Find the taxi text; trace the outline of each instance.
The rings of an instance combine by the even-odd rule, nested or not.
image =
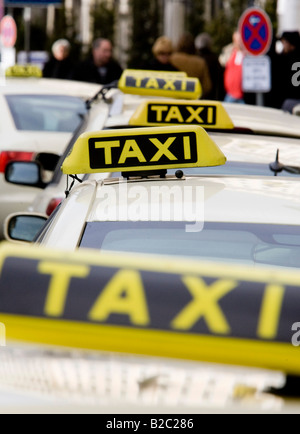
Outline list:
[[[147,89],[151,89],[167,91],[174,92],[172,91],[190,92],[194,92],[196,89],[196,84],[195,80],[187,79],[169,78],[165,78],[147,77],[143,78],[141,77],[127,76],[125,79],[125,83],[126,87],[132,88]]]
[[[195,133],[178,133],[172,136],[164,134],[153,136],[145,136],[137,139],[133,135],[131,138],[109,139],[93,138],[89,140],[89,145],[90,167],[93,169],[101,169],[110,166],[116,167],[137,166],[144,164],[150,165],[165,164],[172,162],[177,162],[181,164],[197,162],[197,142]]]
[[[216,123],[216,106],[196,106],[188,105],[156,104],[149,104],[148,111],[148,122],[151,123],[184,124],[215,125]]]
[[[190,271],[178,273],[172,273],[138,269],[133,267],[112,267],[57,261],[49,259],[31,259],[7,258],[4,263],[0,279],[1,313],[6,314],[19,314],[33,317],[52,318],[98,324],[206,335],[213,335],[258,340],[270,340],[290,343],[290,325],[295,315],[295,294],[299,294],[299,288],[264,282],[255,282],[219,276],[212,277]]]

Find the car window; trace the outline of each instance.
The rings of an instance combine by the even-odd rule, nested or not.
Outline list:
[[[73,132],[80,125],[82,117],[87,111],[84,101],[79,98],[70,96],[54,95],[7,95],[6,98],[17,129],[27,131],[62,132]]]
[[[80,245],[82,247],[108,251],[115,251],[135,253],[152,254],[192,257],[216,261],[241,263],[250,265],[260,264],[285,267],[300,267],[300,226],[290,226],[255,224],[211,223],[206,222],[202,231],[196,232],[187,231],[187,222],[87,222]]]

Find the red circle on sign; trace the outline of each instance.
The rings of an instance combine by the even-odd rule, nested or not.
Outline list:
[[[0,30],[2,45],[7,48],[11,48],[15,45],[17,38],[17,27],[15,21],[11,16],[8,15],[2,18],[0,25]]]
[[[242,41],[243,44],[248,53],[257,56],[266,54],[269,50],[272,42],[273,30],[271,21],[269,17],[262,9],[258,8],[248,8],[241,17],[239,23],[239,29]]]

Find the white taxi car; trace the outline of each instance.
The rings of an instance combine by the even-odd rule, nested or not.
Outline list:
[[[114,84],[107,89],[107,93],[98,104],[90,104],[90,112],[87,121],[76,135],[62,158],[51,182],[47,184],[41,182],[42,174],[34,176],[30,179],[30,171],[27,166],[27,179],[23,171],[17,179],[16,169],[12,180],[11,176],[6,177],[9,182],[17,182],[21,185],[35,185],[44,189],[27,208],[31,212],[39,212],[49,216],[55,208],[65,197],[66,183],[66,177],[61,174],[60,167],[64,158],[68,154],[79,134],[88,131],[116,128],[148,126],[157,126],[187,124],[198,124],[205,128],[213,139],[226,155],[228,161],[225,167],[216,169],[218,174],[236,175],[289,176],[299,173],[300,159],[299,147],[300,133],[299,123],[296,118],[279,110],[254,107],[238,107],[234,104],[224,104],[219,102],[196,100],[198,89],[183,77],[172,78],[174,74],[166,79],[164,74],[160,73],[156,76],[146,71],[130,71],[125,71],[120,83]],[[187,173],[214,174],[215,168],[189,168]],[[168,92],[162,93],[162,89],[167,86]],[[191,90],[188,94],[186,90],[190,84]],[[35,173],[37,168],[31,168]],[[171,85],[173,79],[175,85]]]
[[[43,245],[74,250],[79,247],[92,248],[97,250],[187,256],[221,261],[238,262],[255,265],[264,264],[285,267],[300,267],[299,219],[300,205],[298,190],[298,177],[289,178],[242,176],[187,174],[193,167],[223,166],[227,158],[202,127],[193,126],[169,127],[111,130],[83,134],[77,141],[71,153],[63,163],[63,172],[76,178],[78,174],[86,173],[97,177],[83,182],[69,193],[67,198],[46,224],[37,241]],[[17,215],[8,219],[6,226],[6,235],[9,240],[20,239],[31,240],[30,227],[35,232],[43,218],[39,217],[38,221],[31,215]],[[123,177],[97,180],[100,172],[122,173]],[[166,175],[167,169],[176,170],[175,175]]]
[[[86,112],[85,101],[95,94],[99,86],[87,83],[78,83],[69,81],[33,78],[20,78],[12,77],[0,80],[1,117],[0,124],[0,240],[3,234],[2,228],[5,217],[10,213],[25,210],[33,200],[38,190],[34,188],[23,190],[4,181],[4,175],[7,164],[11,161],[22,160],[34,160],[39,156],[51,166],[51,157],[61,155],[66,147],[74,131],[79,127]]]

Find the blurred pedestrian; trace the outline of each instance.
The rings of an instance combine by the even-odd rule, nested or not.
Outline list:
[[[155,42],[152,48],[153,57],[147,66],[147,69],[157,71],[179,71],[176,67],[171,64],[170,59],[173,52],[173,45],[171,39],[165,36],[160,36]]]
[[[245,56],[245,52],[243,47],[240,33],[236,30],[233,35],[233,42],[230,56],[225,66],[224,79],[224,86],[226,94],[224,100],[226,102],[236,103],[245,104],[244,95],[242,85],[242,81],[243,61]]]
[[[43,77],[47,78],[64,79],[70,79],[73,72],[74,64],[70,57],[71,49],[71,45],[68,40],[64,39],[58,39],[52,46],[52,54],[49,60],[45,65],[43,69]]]
[[[212,83],[208,67],[206,61],[198,56],[196,53],[195,44],[193,36],[189,33],[184,33],[180,38],[177,45],[175,52],[171,56],[171,63],[180,71],[186,72],[187,76],[190,77],[198,78],[202,86],[202,98],[207,98],[212,89]]]
[[[120,65],[113,57],[113,47],[110,40],[102,38],[97,38],[92,45],[92,55],[77,66],[72,77],[74,80],[102,84],[108,84],[119,79],[123,71]]]
[[[219,61],[217,54],[214,53],[212,49],[212,40],[211,36],[207,33],[201,33],[195,38],[195,42],[196,52],[199,56],[205,60],[208,66],[209,71],[212,84],[212,90],[207,94],[207,99],[223,101],[225,96],[224,81],[224,70]]]
[[[226,65],[230,58],[232,54],[234,48],[234,44],[233,39],[232,37],[232,41],[228,44],[222,48],[221,52],[218,59],[221,65],[225,70]]]

